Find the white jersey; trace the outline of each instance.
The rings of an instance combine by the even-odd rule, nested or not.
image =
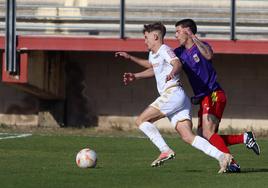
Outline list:
[[[163,43],[157,52],[153,54],[152,51],[150,51],[149,56],[149,62],[152,64],[156,80],[157,86],[158,91],[160,95],[168,88],[172,87],[173,86],[178,85],[179,80],[179,76],[178,74],[172,79],[167,82],[166,83],[166,79],[167,75],[169,75],[173,68],[171,61],[178,58],[173,51],[173,49],[168,46],[164,44]]]

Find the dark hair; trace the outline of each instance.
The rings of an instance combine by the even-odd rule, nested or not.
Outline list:
[[[182,26],[180,27],[185,28],[189,27],[193,34],[196,34],[197,32],[197,26],[194,20],[190,19],[183,19],[181,20],[177,22],[176,22],[175,26],[177,27],[178,26]]]
[[[160,31],[163,39],[166,33],[166,27],[160,22],[155,22],[157,23],[149,24],[145,24],[144,26],[143,33],[147,32],[149,33],[153,31]]]

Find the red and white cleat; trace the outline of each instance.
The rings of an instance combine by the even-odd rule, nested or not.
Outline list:
[[[152,162],[151,165],[153,167],[161,166],[165,161],[172,159],[174,159],[176,154],[175,153],[174,151],[170,149],[171,150],[165,151],[167,152],[162,152],[157,159]]]

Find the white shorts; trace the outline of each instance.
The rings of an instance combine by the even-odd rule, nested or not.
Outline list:
[[[166,115],[174,127],[175,128],[178,121],[182,121],[187,119],[191,121],[191,105],[190,101],[188,97],[185,93],[182,87],[178,86],[174,87],[172,87],[163,92],[150,106],[151,106],[159,110],[165,115]]]

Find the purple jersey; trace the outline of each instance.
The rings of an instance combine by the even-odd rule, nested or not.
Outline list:
[[[183,68],[188,77],[190,83],[192,87],[193,91],[195,95],[194,98],[200,99],[207,95],[216,90],[221,89],[220,85],[217,82],[217,75],[215,69],[213,68],[211,60],[208,60],[203,57],[196,45],[193,45],[191,49],[187,49],[183,46],[179,47],[174,50],[176,55],[178,56],[181,61],[183,65]],[[204,44],[208,45],[210,47],[207,43]]]

